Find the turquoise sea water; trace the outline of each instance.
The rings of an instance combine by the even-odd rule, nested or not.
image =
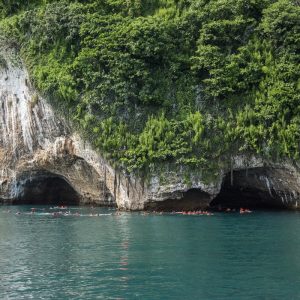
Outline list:
[[[227,213],[216,213],[212,216],[156,215],[144,215],[140,213],[118,213],[114,210],[82,208],[71,208],[72,215],[51,216],[49,207],[40,208],[31,216],[29,206],[6,207],[2,206],[0,210],[0,299],[202,299],[206,300],[213,299],[300,299],[300,214],[293,212],[255,212],[251,214]],[[103,215],[89,217],[90,213]],[[74,215],[77,211],[81,216]],[[17,210],[22,213],[16,215]]]

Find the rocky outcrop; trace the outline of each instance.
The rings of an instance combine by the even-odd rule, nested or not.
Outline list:
[[[73,137],[71,130],[66,122],[56,116],[50,106],[38,94],[32,87],[27,73],[17,55],[10,50],[2,50],[2,66],[0,72],[0,189],[0,197],[3,202],[15,202],[23,198],[24,191],[36,181],[37,173],[41,177],[57,177],[65,181],[65,187],[73,187],[77,203],[95,203],[105,205],[114,203],[114,199],[105,186],[103,179],[96,169],[81,156],[81,150],[86,156],[85,148],[81,146],[82,142]],[[44,191],[39,193],[41,197],[46,197],[49,191],[44,186]],[[27,198],[27,202],[32,201]]]
[[[143,194],[144,190],[140,183],[132,177],[127,176],[111,167],[100,154],[93,150],[89,143],[83,140],[78,133],[74,132],[66,120],[60,116],[56,115],[51,107],[38,93],[32,86],[26,69],[16,53],[11,48],[3,49],[3,43],[0,52],[0,199],[2,203],[36,203],[39,197],[41,203],[53,203],[57,198],[57,203],[90,204],[116,206],[123,209],[143,209]],[[47,183],[47,178],[60,186],[55,188]],[[49,193],[57,193],[47,201]],[[74,199],[66,197],[67,192],[72,194]],[[30,194],[29,190],[36,191]]]
[[[166,166],[161,170],[148,175],[145,181],[115,169],[71,128],[67,121],[56,115],[50,106],[31,85],[27,71],[18,56],[10,49],[2,49],[0,72],[0,200],[5,203],[55,203],[113,205],[123,209],[133,210],[150,209],[168,210],[185,209],[200,209],[211,205],[240,205],[237,199],[246,199],[245,204],[266,204],[280,207],[299,208],[300,176],[298,165],[291,162],[276,164],[252,157],[243,156],[232,158],[230,168],[225,168],[216,174],[212,180],[205,179],[200,169],[192,171],[181,167],[173,169]]]
[[[162,183],[156,176],[152,177],[152,181],[148,187],[148,197],[146,207],[154,207],[158,209],[172,209],[185,207],[188,209],[197,209],[205,207],[241,207],[264,208],[280,208],[299,209],[300,203],[300,169],[297,163],[290,161],[281,162],[276,163],[260,159],[254,156],[248,156],[244,155],[231,158],[227,168],[219,171],[216,176],[207,183],[207,178],[203,177],[201,170],[187,173],[190,175],[189,182],[186,182],[187,170],[183,171],[182,168],[169,172],[165,172],[163,176],[165,182]],[[197,201],[192,204],[190,200],[196,197]],[[170,205],[170,199],[173,199],[173,205]],[[186,200],[186,206],[181,202]]]
[[[299,196],[299,175],[290,167],[288,168],[264,166],[266,167],[253,168],[241,170],[236,170],[231,174],[226,175],[220,192],[216,198],[211,203],[212,206],[234,207],[265,208],[281,208],[285,207],[292,208],[296,208],[300,205]]]
[[[218,195],[211,203],[212,206],[235,207],[266,208],[285,208],[298,209],[300,204],[300,177],[298,165],[288,162],[279,164],[269,163],[262,163],[261,165],[253,167],[236,168],[226,174],[223,180],[221,189]]]

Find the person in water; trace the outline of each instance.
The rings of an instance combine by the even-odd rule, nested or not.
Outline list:
[[[240,214],[247,213],[251,213],[252,211],[246,208],[240,208]]]

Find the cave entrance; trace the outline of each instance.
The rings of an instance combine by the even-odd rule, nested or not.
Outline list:
[[[280,209],[284,208],[283,203],[272,188],[268,179],[270,171],[268,168],[253,168],[253,169],[233,171],[228,173],[225,177],[219,194],[210,204],[211,207],[217,209],[233,208],[237,209],[243,207],[243,208],[258,209]]]
[[[185,192],[179,192],[179,198],[173,199],[169,199],[161,201],[157,201],[149,202],[145,205],[145,210],[156,211],[195,211],[205,209],[208,207],[210,199],[208,194],[199,189],[191,189]]]
[[[78,205],[80,201],[80,196],[71,185],[65,178],[59,175],[51,173],[44,173],[36,172],[38,173],[28,175],[24,175],[17,180],[16,187],[16,196],[12,204],[20,204],[43,205]]]

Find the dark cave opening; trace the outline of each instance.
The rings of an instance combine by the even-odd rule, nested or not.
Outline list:
[[[182,193],[182,197],[178,199],[167,199],[162,201],[148,202],[145,206],[145,210],[154,211],[195,211],[199,210],[206,209],[209,203],[210,199],[208,194],[199,189],[191,189]]]
[[[62,176],[50,173],[37,173],[35,174],[30,174],[30,176],[23,175],[20,179],[17,180],[16,189],[16,196],[14,200],[13,199],[13,204],[20,204],[43,205],[78,205],[80,200],[80,196],[66,179]]]
[[[280,209],[284,208],[282,202],[269,184],[268,179],[268,168],[253,168],[253,169],[233,171],[228,173],[225,177],[219,194],[210,204],[210,208],[217,209],[234,208],[236,209],[240,208],[261,209]]]

